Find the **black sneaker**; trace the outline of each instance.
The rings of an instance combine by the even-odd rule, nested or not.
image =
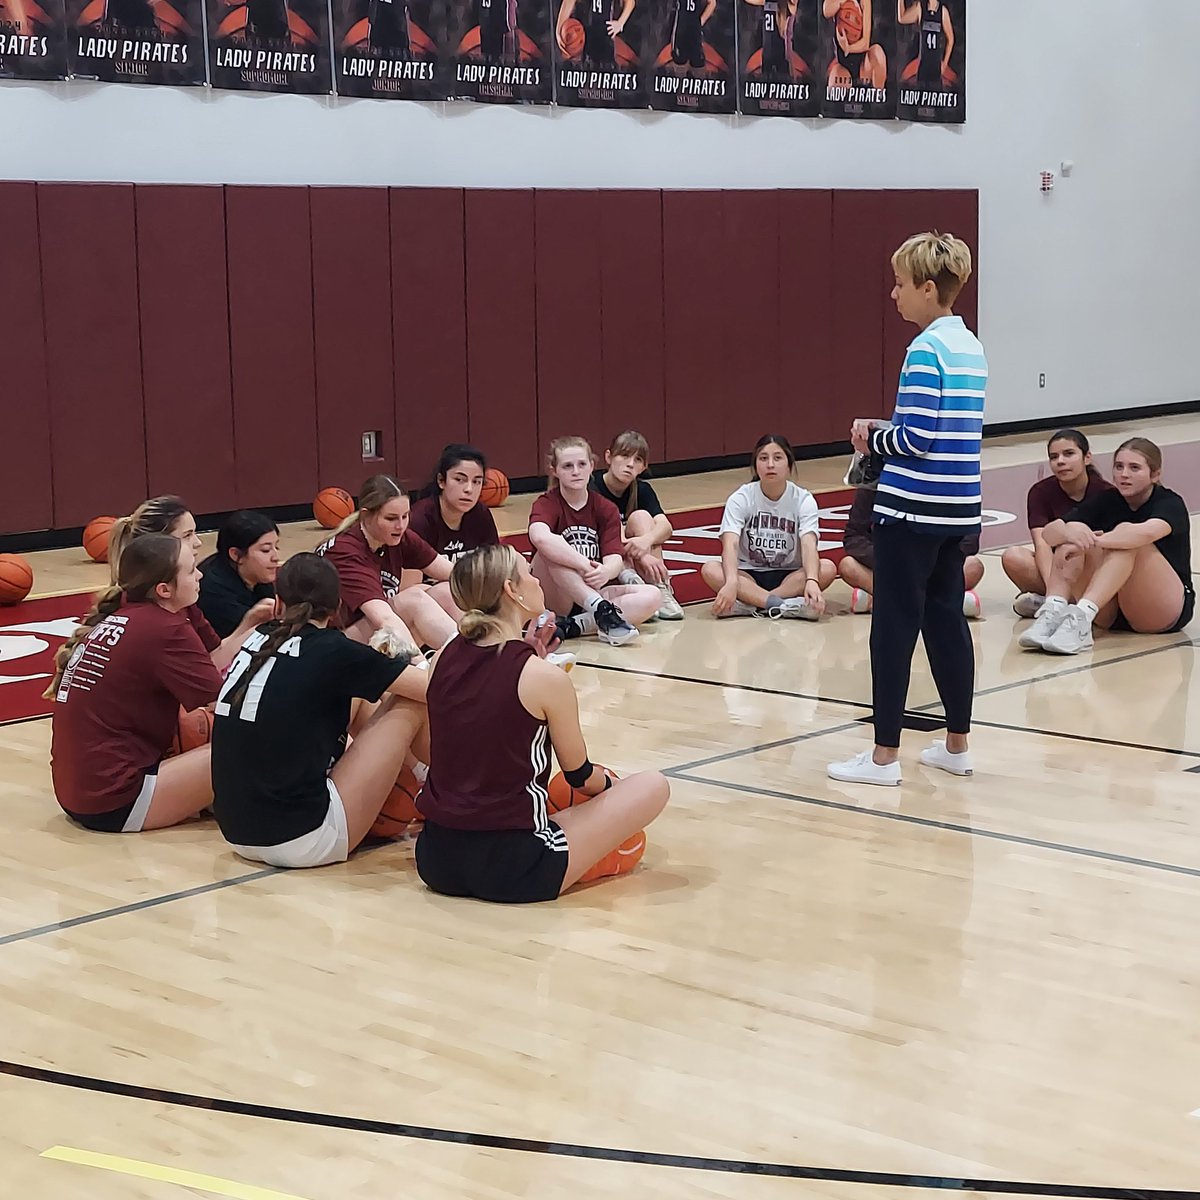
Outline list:
[[[555,622],[557,634],[560,641],[581,637],[582,631],[573,617],[569,616],[558,616]]]
[[[593,611],[599,639],[611,645],[624,645],[638,638],[638,630],[628,623],[618,607],[610,601],[603,600],[595,606]]]

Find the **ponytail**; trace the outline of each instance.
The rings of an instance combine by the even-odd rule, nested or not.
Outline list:
[[[510,545],[489,545],[471,551],[455,561],[450,581],[452,599],[465,614],[459,621],[459,632],[468,641],[479,642],[502,631],[501,609],[505,582],[518,583],[521,557]]]
[[[111,583],[115,585],[118,580],[121,557],[128,546],[139,537],[150,534],[169,534],[177,521],[190,511],[187,506],[178,496],[168,495],[148,499],[130,514],[117,520],[110,531],[108,546],[108,557]]]
[[[250,683],[267,661],[272,658],[282,645],[301,631],[315,617],[314,606],[310,601],[304,601],[286,608],[281,618],[271,621],[259,628],[267,634],[265,640],[252,654],[248,665],[228,695],[222,699],[232,707],[238,705],[244,697]]]
[[[364,513],[376,513],[391,500],[404,497],[407,493],[401,485],[392,475],[380,474],[371,477],[362,484],[358,501],[358,507],[334,529],[330,537],[335,538],[360,523]]]
[[[57,651],[54,658],[55,671],[51,683],[43,693],[42,698],[48,700],[54,699],[68,664],[75,650],[94,627],[121,607],[124,592],[119,586],[113,585],[98,595],[90,611],[83,619],[71,636]]]

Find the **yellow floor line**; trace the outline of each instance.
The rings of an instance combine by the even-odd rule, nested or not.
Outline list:
[[[55,1146],[41,1153],[42,1157],[177,1185],[239,1200],[305,1200],[295,1195],[207,1175],[117,1156],[97,1153],[65,1146]]]

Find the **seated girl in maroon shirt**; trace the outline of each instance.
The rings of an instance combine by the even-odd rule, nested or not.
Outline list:
[[[144,502],[131,515],[118,519],[110,532],[108,557],[111,582],[116,585],[121,559],[126,548],[137,539],[147,534],[167,534],[187,544],[198,558],[202,547],[194,517],[179,497],[169,495],[152,498]],[[274,600],[263,599],[248,610],[232,633],[222,640],[196,603],[188,607],[185,614],[195,629],[204,647],[219,670],[226,670],[248,635],[258,624],[270,618],[274,611]]]
[[[420,583],[423,573],[441,583],[450,577],[450,562],[410,529],[410,499],[399,483],[388,474],[373,476],[362,485],[358,508],[316,552],[330,561],[338,571],[341,593],[339,621],[347,636],[366,644],[377,634],[393,635],[402,645],[440,647],[455,634],[455,622]]]
[[[194,709],[215,701],[222,678],[186,614],[198,599],[200,578],[192,546],[166,534],[145,534],[122,550],[117,584],[101,594],[78,630],[57,654],[55,678],[45,697],[53,700],[51,764],[55,795],[64,811],[86,828],[107,832],[134,832],[174,825],[198,813],[212,802],[209,746],[204,746],[164,760],[177,729],[180,708]]]
[[[509,903],[551,900],[575,884],[631,870],[645,850],[644,828],[662,811],[669,797],[669,783],[658,771],[637,774],[615,782],[588,761],[574,688],[568,675],[539,658],[522,634],[523,625],[545,608],[543,590],[522,556],[509,545],[474,550],[456,562],[450,582],[455,600],[464,613],[460,633],[434,657],[427,695],[431,749],[431,770],[416,803],[427,820],[415,846],[418,872],[432,891]],[[550,816],[546,805],[551,747],[572,786],[595,798]]]
[[[638,626],[655,615],[663,601],[660,592],[653,584],[613,584],[624,568],[624,546],[619,513],[614,505],[589,488],[595,459],[589,444],[580,436],[554,439],[549,452],[550,487],[531,507],[528,535],[534,550],[532,569],[541,584],[551,610],[563,617],[570,615],[566,636],[596,632],[601,639],[616,646],[636,639]]]
[[[1020,617],[1033,618],[1044,601],[1051,570],[1052,550],[1045,541],[1042,530],[1054,521],[1062,519],[1078,504],[1112,488],[1092,464],[1089,440],[1080,430],[1066,427],[1054,433],[1047,442],[1047,454],[1052,475],[1037,482],[1029,490],[1027,498],[1027,521],[1033,545],[1011,546],[1003,551],[1002,568],[1020,592],[1014,604],[1014,610]]]

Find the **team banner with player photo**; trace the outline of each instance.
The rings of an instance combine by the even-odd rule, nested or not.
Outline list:
[[[649,66],[649,90],[651,107],[660,111],[722,113],[735,112],[737,103],[735,6],[741,0],[647,0],[646,60]]]
[[[224,89],[286,93],[323,94],[333,91],[329,44],[329,0],[207,0],[209,65],[211,86]]]
[[[63,0],[0,0],[0,78],[40,80],[57,80],[67,76],[67,41]]]
[[[201,85],[205,82],[202,0],[67,0],[67,21],[71,69],[75,75],[110,82],[187,86]]]
[[[443,61],[438,57],[431,0],[333,0],[334,66],[338,94],[347,96],[423,100],[445,99],[450,92]]]
[[[550,0],[445,0],[446,35],[442,54],[451,94],[456,98],[488,103],[551,103],[553,87]]]
[[[936,123],[965,123],[966,15],[966,0],[899,0],[900,5],[896,41],[898,67],[898,116],[905,121]]]
[[[598,108],[643,108],[648,106],[642,62],[643,51],[649,43],[645,36],[645,10],[634,0],[550,0],[555,6],[555,100],[559,105]]]
[[[739,63],[739,109],[743,114],[809,117],[819,115],[821,96],[814,73],[820,0],[737,0],[739,14],[738,37]]]
[[[834,118],[881,119],[895,118],[896,113],[894,43],[896,0],[821,0],[819,71],[823,72],[821,115]]]

